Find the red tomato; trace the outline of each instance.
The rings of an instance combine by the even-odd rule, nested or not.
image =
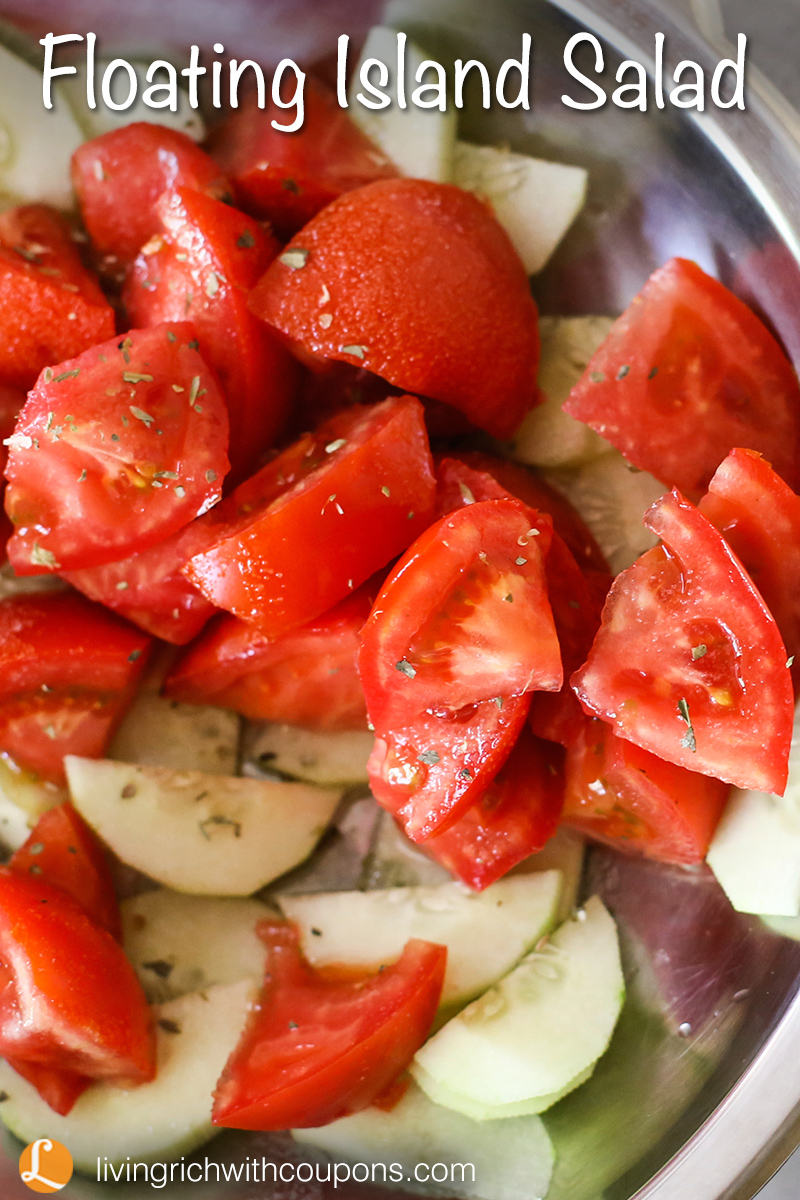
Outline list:
[[[181,570],[191,557],[211,544],[218,528],[212,520],[216,510],[190,523],[166,540],[123,560],[77,571],[59,573],[62,577],[92,600],[103,604],[152,635],[181,646],[192,640],[217,610],[188,580]]]
[[[68,1115],[77,1100],[92,1083],[92,1079],[80,1074],[48,1067],[35,1063],[30,1063],[5,1055],[5,1060],[9,1066],[30,1083],[36,1089],[43,1100],[56,1112],[63,1116]]]
[[[568,748],[566,764],[566,794],[563,813],[564,823],[627,854],[638,854],[661,861],[689,865],[703,862],[730,788],[721,781],[672,764],[615,735],[605,721],[585,720],[583,729]]]
[[[218,375],[226,396],[230,420],[229,457],[236,481],[255,468],[263,451],[272,444],[286,421],[294,388],[297,364],[272,331],[248,311],[246,295],[280,249],[280,244],[253,219],[197,191],[183,189],[163,194],[156,207],[163,230],[143,247],[133,266],[123,295],[130,324],[137,328],[169,321],[192,320],[203,357]]]
[[[351,407],[296,443],[233,492],[218,510],[218,517],[229,521],[215,546],[193,558],[185,570],[189,579],[216,605],[258,625],[271,639],[324,613],[403,550],[428,526],[433,508],[435,484],[420,403],[412,397],[392,398],[372,408]]]
[[[709,490],[699,504],[700,511],[722,534],[751,577],[778,625],[788,655],[796,657],[793,672],[796,682],[800,677],[800,602],[796,582],[800,577],[800,499],[756,452],[736,448],[721,464],[709,484]]]
[[[446,947],[418,940],[408,941],[400,959],[373,976],[347,981],[331,979],[311,968],[299,953],[297,932],[292,926],[265,922],[258,928],[270,951],[263,993],[239,1044],[228,1061],[216,1089],[212,1120],[215,1125],[242,1129],[275,1130],[322,1125],[369,1106],[406,1067],[430,1031],[440,997],[447,955]]]
[[[556,831],[564,800],[563,753],[561,747],[534,737],[530,732],[523,730],[506,763],[475,804],[448,829],[427,839],[423,845],[423,850],[468,886],[479,892],[503,876],[522,860],[541,849]]]
[[[82,597],[70,593],[21,596],[0,601],[0,749],[20,766],[44,779],[62,783],[64,754],[100,757],[133,695],[147,658],[149,639]]]
[[[617,733],[669,762],[740,786],[782,795],[785,788],[793,720],[792,685],[778,628],[755,587],[716,529],[677,490],[660,498],[644,517],[647,525],[665,544],[649,551],[616,578],[603,613],[603,622],[585,666],[572,678],[573,685],[586,710],[613,724]]]
[[[114,313],[94,276],[83,266],[68,224],[59,213],[43,205],[27,205],[0,214],[0,328],[4,329],[0,349],[0,380],[3,384],[29,389],[45,366],[73,357],[93,345],[113,336],[115,327]]]
[[[112,876],[103,846],[93,831],[68,801],[51,809],[40,817],[29,838],[13,855],[8,864],[10,871],[26,876],[33,876],[68,893],[95,923],[108,930],[117,940],[121,940],[122,932],[121,919]]]
[[[538,318],[525,271],[505,232],[480,200],[456,187],[421,180],[405,179],[377,182],[341,196],[318,214],[295,238],[270,268],[251,295],[251,309],[311,354],[363,366],[401,388],[449,403],[496,437],[510,437],[537,399],[536,378],[539,354]]]
[[[735,445],[760,450],[792,487],[800,481],[800,389],[795,372],[774,337],[745,304],[691,261],[675,258],[655,272],[600,346],[564,406],[565,412],[585,422],[620,449],[630,462],[694,497],[705,489],[718,465]]]
[[[495,699],[469,706],[450,716],[438,716],[427,712],[418,716],[412,725],[386,732],[377,737],[368,765],[370,786],[377,801],[399,821],[408,837],[419,843],[452,825],[478,801],[507,759],[527,718],[530,704],[530,694],[508,698],[499,696]]]
[[[155,1048],[147,1003],[133,968],[112,936],[93,922],[70,896],[53,886],[0,867],[0,1051],[14,1060],[76,1073],[95,1079],[108,1079],[133,1084],[151,1080],[155,1074]]]
[[[178,700],[230,708],[251,719],[275,721],[321,731],[364,729],[368,717],[357,666],[359,635],[377,594],[379,582],[369,581],[322,616],[275,639],[267,638],[256,626],[227,615],[217,620],[171,671],[164,685],[165,694]]]
[[[253,95],[214,132],[210,148],[225,174],[232,180],[237,201],[249,212],[268,219],[281,233],[290,236],[308,222],[321,208],[343,193],[378,179],[397,177],[398,172],[391,162],[360,130],[339,106],[334,94],[311,76],[306,76],[304,93],[305,111],[302,127],[290,135],[272,128],[273,113],[259,108]]]
[[[176,187],[191,188],[220,199],[229,193],[229,186],[215,161],[182,133],[159,125],[136,122],[96,137],[79,147],[72,158],[72,178],[85,226],[98,252],[123,266],[133,260],[139,250],[160,228],[155,204],[164,191]]]
[[[510,498],[472,503],[443,517],[417,539],[390,574],[362,631],[359,668],[371,722],[379,733],[406,726],[427,708],[443,716],[498,695],[511,696],[537,689],[558,690],[563,680],[560,652],[547,594],[544,563],[551,535],[551,523],[517,501]]]
[[[224,399],[216,380],[198,353],[192,324],[177,323],[129,333],[43,372],[25,404],[12,437],[7,467],[6,509],[16,529],[7,549],[16,573],[24,575],[79,569],[118,560],[165,539],[218,501],[227,467],[228,422]]]

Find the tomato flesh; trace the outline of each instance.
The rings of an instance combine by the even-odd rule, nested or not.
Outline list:
[[[146,660],[150,642],[146,636],[76,594],[24,595],[0,601],[0,750],[21,767],[43,779],[60,783],[64,781],[63,755],[101,756],[133,695]]]
[[[611,723],[618,734],[673,764],[743,787],[782,795],[786,785],[793,718],[793,696],[785,649],[777,627],[756,588],[718,531],[676,490],[659,499],[646,515],[646,523],[665,543],[649,551],[616,578],[603,613],[603,621],[585,666],[571,680],[586,710]]]
[[[412,397],[393,398],[371,408],[352,407],[336,416],[312,434],[304,436],[231,494],[217,511],[220,520],[228,520],[215,545],[192,558],[185,570],[188,578],[217,606],[256,624],[268,637],[275,637],[324,613],[402,551],[428,526],[433,509],[435,485],[421,405]]]
[[[249,312],[246,295],[281,248],[279,243],[257,222],[220,201],[188,188],[165,193],[156,205],[162,231],[146,244],[131,268],[123,297],[131,326],[150,326],[169,321],[191,320],[204,358],[217,374],[226,397],[230,421],[229,457],[235,482],[255,468],[262,454],[274,441],[286,421],[294,389],[296,362],[271,330]]]
[[[447,954],[446,948],[419,940],[408,941],[400,959],[373,976],[351,981],[331,980],[310,968],[299,952],[297,932],[293,927],[267,923],[259,929],[270,950],[266,980],[260,1001],[216,1088],[212,1120],[216,1125],[243,1129],[268,1130],[318,1126],[368,1107],[406,1067],[430,1031],[441,993]]]
[[[219,500],[227,469],[228,419],[221,388],[199,354],[192,324],[174,323],[137,331],[104,343],[42,373],[23,407],[12,438],[7,465],[6,509],[16,529],[7,550],[17,574],[36,574],[84,568],[118,560],[165,539]]]
[[[795,372],[773,335],[744,303],[691,261],[675,258],[655,272],[611,330],[563,407],[567,413],[586,423],[617,447],[631,463],[694,498],[702,493],[719,464],[734,447],[748,447],[763,453],[790,487],[800,482],[800,388]]]
[[[521,861],[542,849],[556,831],[564,802],[563,750],[523,729],[505,764],[474,805],[442,833],[435,834],[423,843],[423,850],[469,887],[479,892],[502,877]]]
[[[29,1063],[5,1054],[5,1060],[8,1065],[31,1084],[51,1109],[63,1116],[68,1115],[78,1098],[92,1085],[93,1080],[76,1072],[65,1071],[35,1063]]]
[[[522,264],[508,238],[487,207],[470,194],[452,186],[418,179],[378,181],[337,198],[307,224],[268,270],[251,295],[251,309],[301,347],[304,353],[362,366],[399,387],[450,404],[492,435],[509,438],[538,398],[536,376],[539,354],[538,317]]]
[[[69,894],[96,924],[106,929],[120,942],[122,935],[121,919],[112,876],[102,843],[70,803],[65,802],[44,813],[39,819],[27,841],[15,851],[7,865],[12,872],[37,878]]]
[[[590,718],[566,752],[566,791],[563,814],[564,823],[627,854],[638,854],[660,861],[688,865],[702,863],[730,791],[728,784],[666,762],[631,742],[618,737],[607,723]]]

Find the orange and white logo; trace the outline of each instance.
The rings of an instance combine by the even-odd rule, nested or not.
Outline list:
[[[40,1193],[51,1193],[61,1190],[71,1180],[73,1173],[73,1161],[70,1152],[59,1142],[46,1138],[42,1138],[28,1145],[23,1151],[19,1160],[19,1170],[22,1181],[33,1191]]]

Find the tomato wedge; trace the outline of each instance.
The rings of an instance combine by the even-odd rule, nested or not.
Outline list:
[[[612,329],[568,398],[563,410],[585,422],[618,448],[631,463],[693,497],[699,496],[722,460],[735,447],[748,447],[763,453],[786,482],[795,488],[800,480],[800,389],[795,371],[772,334],[745,304],[691,261],[675,258],[655,272]]]
[[[155,545],[217,502],[229,464],[227,457],[228,422],[224,399],[216,380],[199,354],[192,324],[174,323],[134,332],[104,343],[41,374],[21,413],[11,440],[7,467],[6,509],[16,528],[7,551],[17,574],[36,574],[89,567],[116,560]]]
[[[96,924],[106,929],[120,942],[122,934],[121,919],[112,876],[103,846],[93,831],[68,801],[49,810],[41,816],[26,842],[15,851],[8,864],[9,870],[20,875],[35,877],[68,893]]]
[[[13,1060],[131,1084],[147,1081],[155,1076],[155,1047],[147,1003],[134,971],[114,937],[93,923],[73,898],[55,887],[0,867],[0,1052]]]
[[[321,731],[365,729],[367,711],[357,667],[360,632],[369,614],[378,590],[379,581],[369,581],[314,621],[270,640],[253,625],[228,615],[219,618],[172,669],[164,684],[165,694],[178,700],[232,709],[253,720],[268,720]]]
[[[93,345],[113,336],[115,327],[114,313],[94,276],[83,266],[68,223],[60,214],[44,205],[27,205],[0,213],[0,328],[4,329],[0,349],[0,380],[3,384],[29,389],[47,365],[73,357]]]
[[[212,1119],[215,1125],[252,1130],[279,1130],[322,1125],[369,1106],[407,1066],[430,1031],[440,997],[447,955],[446,947],[418,940],[408,941],[400,959],[371,977],[343,981],[329,978],[311,968],[299,953],[297,932],[292,926],[265,922],[258,929],[269,950],[265,989],[241,1040],[228,1061],[216,1089]]]
[[[101,756],[132,696],[146,661],[150,643],[146,636],[76,594],[24,595],[0,601],[0,750],[21,767],[48,781],[64,782],[63,758],[66,753],[92,757]]]
[[[689,865],[702,863],[729,793],[728,784],[665,761],[631,742],[616,736],[609,725],[596,719],[586,719],[582,730],[566,751],[566,793],[563,812],[564,823],[627,854],[638,854],[660,861]]]
[[[214,546],[192,558],[184,572],[213,604],[257,625],[268,637],[275,637],[322,614],[404,550],[429,524],[433,509],[435,485],[421,405],[412,397],[399,397],[368,408],[354,405],[293,445],[233,492],[217,511],[218,519],[227,521]]]
[[[523,729],[506,763],[475,804],[444,832],[435,834],[423,843],[422,849],[470,888],[481,891],[503,876],[521,861],[542,849],[557,829],[564,801],[563,748],[538,738]]]
[[[273,113],[259,108],[253,95],[218,127],[210,140],[210,149],[226,176],[231,179],[238,204],[254,215],[268,219],[282,235],[291,236],[336,196],[379,179],[396,177],[398,172],[388,158],[363,134],[337,102],[335,94],[311,76],[306,76],[304,92],[305,111],[302,127],[290,135],[272,128]]]
[[[419,715],[410,726],[386,731],[378,736],[368,764],[370,787],[377,801],[400,822],[407,836],[417,843],[452,825],[476,803],[506,761],[528,716],[531,697],[528,693],[517,697],[502,697],[468,706],[453,715],[441,716],[426,712]]]
[[[603,622],[585,666],[571,680],[586,710],[613,724],[617,733],[668,762],[748,788],[782,795],[786,785],[793,718],[792,683],[779,631],[756,588],[717,530],[676,490],[658,500],[644,517],[647,525],[665,544],[649,551],[616,578],[603,613]]]
[[[538,398],[536,377],[539,355],[538,318],[525,271],[508,237],[485,205],[460,188],[421,180],[401,179],[373,183],[337,198],[308,223],[272,265],[251,295],[251,309],[310,354],[363,366],[401,388],[448,403],[496,437],[510,437]]]
[[[229,455],[235,482],[247,475],[279,434],[287,418],[295,384],[296,362],[271,330],[249,312],[246,295],[280,249],[280,243],[257,222],[234,209],[195,190],[181,189],[163,194],[156,206],[162,232],[146,243],[131,269],[123,296],[130,324],[135,327],[153,326],[169,320],[189,320],[194,324],[202,356],[216,372],[225,393],[230,420]]]
[[[155,204],[164,191],[176,187],[193,188],[220,200],[230,193],[230,186],[213,159],[182,133],[162,126],[143,122],[135,122],[96,137],[79,147],[72,158],[72,178],[85,226],[97,251],[106,258],[105,266],[123,266],[132,261],[140,249],[160,228]]]
[[[444,715],[499,695],[512,696],[536,689],[559,690],[563,679],[559,646],[547,596],[544,563],[551,535],[550,518],[542,518],[512,498],[474,502],[441,518],[418,538],[388,577],[362,632],[359,666],[371,722],[379,733],[409,724],[426,709]]]
[[[709,490],[699,503],[699,510],[722,534],[749,574],[777,623],[788,655],[794,657],[793,672],[796,683],[800,676],[800,596],[792,581],[800,580],[800,499],[757,452],[736,448],[719,467],[709,484]]]

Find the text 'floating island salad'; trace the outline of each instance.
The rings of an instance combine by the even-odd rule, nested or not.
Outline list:
[[[790,919],[800,914],[800,829],[783,794],[798,786],[790,756],[800,631],[800,387],[781,346],[743,303],[693,263],[676,259],[658,269],[616,324],[599,317],[538,319],[527,276],[544,264],[583,202],[583,171],[457,140],[453,114],[370,113],[365,134],[321,83],[308,79],[305,125],[289,137],[272,129],[269,113],[247,103],[213,131],[204,150],[179,129],[139,122],[73,138],[72,177],[82,223],[39,201],[60,196],[56,158],[32,186],[19,171],[5,179],[26,201],[0,214],[0,408],[6,452],[7,557],[0,608],[0,829],[11,856],[0,872],[0,1119],[25,1142],[56,1137],[86,1171],[186,1154],[221,1128],[293,1131],[297,1141],[370,1164],[471,1161],[476,1174],[454,1190],[491,1200],[546,1194],[554,1161],[543,1113],[587,1079],[608,1045],[625,995],[615,923],[597,896],[576,910],[583,834],[626,852],[685,866],[710,860],[737,908]],[[363,51],[370,58],[395,35],[376,29]]]

